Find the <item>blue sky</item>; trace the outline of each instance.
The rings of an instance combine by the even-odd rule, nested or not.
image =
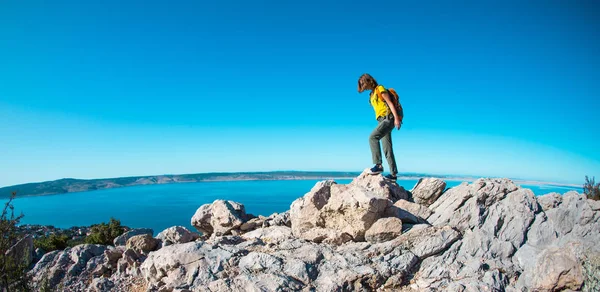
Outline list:
[[[582,184],[585,175],[600,176],[599,138],[600,44],[598,39],[600,6],[597,1],[436,1],[424,3],[411,1],[175,1],[1,1],[0,12],[0,186],[70,177],[86,178],[227,171],[304,170],[360,170],[372,166],[367,137],[376,124],[366,93],[359,95],[356,90],[357,77],[368,71],[382,84],[398,90],[406,115],[403,127],[392,135],[399,171],[510,177]]]

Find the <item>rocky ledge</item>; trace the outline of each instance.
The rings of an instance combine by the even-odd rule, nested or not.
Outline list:
[[[306,194],[292,203],[289,211],[267,217],[246,214],[244,206],[236,202],[220,200],[200,207],[190,221],[202,235],[179,226],[169,228],[155,237],[144,231],[134,232],[115,241],[115,246],[82,245],[44,255],[31,272],[38,288],[43,286],[64,291],[439,291],[544,291],[579,290],[589,285],[587,264],[600,255],[600,203],[575,192],[535,197],[531,190],[519,188],[509,179],[482,179],[447,189],[444,181],[437,179],[422,179],[410,192],[378,175],[373,176],[363,173],[348,184],[339,184],[331,180],[319,182]]]

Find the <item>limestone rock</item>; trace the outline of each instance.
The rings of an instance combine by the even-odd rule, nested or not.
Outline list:
[[[514,247],[519,247],[525,242],[526,234],[534,219],[536,213],[540,211],[535,196],[531,190],[527,189],[520,189],[510,193],[502,200],[496,204],[488,208],[489,211],[480,229],[486,230],[489,234],[493,234],[501,240],[511,242]]]
[[[410,202],[406,200],[401,199],[394,203],[388,212],[389,215],[401,219],[403,223],[416,224],[420,224],[427,223],[427,218],[433,213],[430,209],[422,205],[415,203]]]
[[[213,233],[213,229],[211,220],[212,216],[212,204],[205,204],[200,206],[195,213],[191,219],[191,225],[197,229],[200,232],[208,237]]]
[[[40,284],[46,281],[52,290],[60,284],[67,286],[83,282],[83,279],[88,279],[91,275],[91,273],[95,268],[99,261],[91,260],[96,257],[101,257],[107,248],[101,245],[83,244],[74,247],[55,251],[45,254],[42,258],[34,267],[30,272],[33,282]],[[97,264],[88,266],[88,262],[93,262]]]
[[[324,181],[319,183],[308,193],[303,197],[296,200],[291,204],[290,215],[293,235],[297,237],[317,242],[327,241],[327,237],[336,242],[345,242],[347,238],[356,241],[364,241],[365,232],[370,228],[372,224],[380,218],[385,217],[388,207],[392,205],[392,198],[399,196],[400,189],[384,179],[369,175],[363,174],[347,185],[339,185],[332,181]]]
[[[289,214],[289,210],[285,212],[279,213],[275,213],[265,219],[262,227],[277,226],[282,226],[291,227],[291,223]]]
[[[274,256],[268,254],[256,252],[251,252],[251,253],[241,258],[239,262],[239,268],[244,271],[251,273],[265,272],[276,273],[282,270],[282,260]]]
[[[236,253],[219,247],[214,247],[205,243],[196,241],[183,244],[178,244],[167,246],[157,251],[150,253],[147,258],[140,267],[141,273],[146,280],[152,283],[163,283],[168,286],[188,289],[198,283],[198,286],[204,286],[202,284],[219,277],[225,267],[229,265],[229,259]]]
[[[348,186],[352,188],[357,188],[361,189],[378,197],[386,198],[392,201],[392,203],[400,199],[408,200],[409,196],[406,190],[395,182],[385,179],[382,174],[374,175],[369,174],[370,170],[366,168],[359,176],[352,180]]]
[[[526,270],[519,280],[519,285],[525,288],[538,291],[559,291],[567,289],[572,290],[580,290],[584,280],[581,265],[576,257],[569,248],[559,248],[551,247],[546,249],[538,256],[533,269]]]
[[[141,235],[137,235],[132,237],[128,240],[126,244],[126,248],[135,250],[139,252],[146,253],[156,250],[159,245],[160,241],[147,234],[143,234]]]
[[[436,254],[444,250],[450,246],[460,238],[460,233],[448,226],[442,227],[428,227],[419,229],[415,229],[403,234],[390,243],[400,245],[411,251],[418,257],[422,259]]]
[[[327,203],[331,195],[331,186],[337,183],[333,181],[329,180],[319,182],[304,196],[295,200],[291,205],[290,213],[292,228],[294,235],[298,236],[315,228],[324,225],[323,221],[320,217],[320,211]]]
[[[115,246],[124,246],[129,238],[130,238],[137,235],[148,234],[152,236],[155,232],[151,229],[145,228],[137,228],[128,231],[119,236],[115,238],[113,242]]]
[[[206,204],[198,208],[191,221],[191,225],[195,227],[199,231],[207,235],[215,234],[217,236],[230,234],[232,230],[238,229],[241,225],[247,221],[248,217],[242,204],[232,201],[216,200],[211,204]]]
[[[155,237],[161,241],[163,246],[167,246],[173,244],[177,244],[190,242],[195,240],[199,238],[199,235],[190,231],[186,228],[182,226],[174,226],[164,230]]]
[[[302,238],[316,243],[322,243],[340,244],[348,242],[353,240],[353,237],[348,233],[326,228],[317,227],[306,231],[302,233]]]
[[[391,240],[399,236],[402,232],[402,222],[400,219],[393,217],[386,218],[382,218],[376,221],[366,232],[365,237],[368,242],[382,242],[386,241]]]
[[[547,211],[553,208],[555,208],[559,206],[562,202],[562,195],[561,195],[557,193],[550,193],[545,195],[539,196],[538,195],[537,200],[541,207],[543,211]]]
[[[487,214],[485,211],[491,206],[503,199],[510,193],[515,191],[519,188],[510,180],[506,179],[479,179],[471,184],[465,182],[458,186],[449,189],[437,200],[429,207],[434,213],[427,219],[431,224],[440,226],[447,225],[458,228],[460,231],[468,229],[472,229],[481,225]]]
[[[411,191],[414,202],[425,206],[429,206],[438,199],[446,188],[446,182],[440,179],[434,178],[421,178],[414,187]]]
[[[291,228],[282,226],[270,226],[272,227],[262,228],[243,234],[241,237],[245,239],[257,238],[262,240],[263,242],[270,243],[277,243],[293,237],[292,233]]]
[[[240,230],[244,232],[246,232],[251,231],[263,226],[265,219],[261,218],[253,218],[244,223],[240,226]]]

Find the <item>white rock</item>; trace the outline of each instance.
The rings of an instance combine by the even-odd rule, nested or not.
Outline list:
[[[421,178],[416,184],[411,191],[414,202],[425,206],[429,206],[438,199],[446,188],[446,182],[440,179],[434,178]]]
[[[266,243],[278,243],[285,240],[293,237],[292,233],[291,228],[283,226],[273,226],[265,228],[260,228],[250,232],[243,234],[241,237],[245,239],[259,238]]]
[[[137,235],[148,234],[152,236],[154,232],[152,229],[144,228],[137,228],[128,231],[117,237],[113,240],[114,245],[117,246],[124,246],[129,238],[130,238]]]
[[[232,230],[237,229],[248,220],[244,206],[237,202],[221,200],[216,200],[211,204],[206,204],[198,208],[191,220],[191,225],[193,226],[199,231],[207,235],[214,235],[218,236],[230,234]]]
[[[182,226],[174,226],[166,229],[159,233],[156,237],[157,239],[161,240],[163,246],[174,244],[178,244],[190,242],[196,240],[199,236],[199,235],[190,231],[186,228]]]
[[[386,218],[382,218],[376,221],[366,232],[365,237],[368,242],[384,242],[395,238],[402,234],[402,222],[400,219],[393,217]]]
[[[370,228],[372,224],[380,218],[385,217],[388,207],[392,205],[391,198],[398,195],[394,190],[399,190],[381,177],[365,175],[363,174],[347,185],[340,185],[330,181],[320,182],[308,193],[303,197],[296,200],[291,204],[290,216],[293,234],[297,237],[317,242],[343,243],[349,240],[358,241],[364,241],[365,232]]]

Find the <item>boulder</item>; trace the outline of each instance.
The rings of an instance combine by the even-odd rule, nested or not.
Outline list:
[[[194,286],[201,287],[217,279],[226,277],[225,268],[230,266],[229,260],[237,253],[236,249],[216,247],[202,242],[196,241],[192,242],[167,246],[157,251],[150,253],[147,258],[140,267],[141,273],[145,280],[155,285],[161,283],[167,287],[175,287],[189,289]]]
[[[404,223],[411,224],[423,224],[428,223],[426,218],[432,214],[431,210],[425,206],[410,202],[406,200],[400,199],[391,206],[390,206],[386,212],[387,216],[391,217],[395,217],[399,219]]]
[[[541,252],[536,258],[533,268],[525,270],[523,275],[519,279],[518,287],[521,287],[536,291],[549,291],[578,290],[582,287],[584,280],[582,266],[571,249],[565,248],[549,247]]]
[[[401,235],[389,242],[388,241],[389,247],[394,247],[399,246],[408,250],[421,259],[423,259],[439,253],[445,250],[455,242],[460,239],[461,235],[460,233],[448,226],[442,227],[428,227],[413,229]]]
[[[399,236],[402,232],[402,222],[400,219],[393,217],[386,218],[382,218],[378,220],[366,231],[365,235],[365,239],[369,242],[383,242],[391,240]]]
[[[242,204],[232,201],[216,200],[211,204],[206,204],[198,208],[191,221],[191,225],[204,234],[209,235],[213,234],[217,236],[231,234],[232,230],[238,229],[241,225],[247,221],[248,217]]]
[[[136,235],[148,234],[152,236],[155,232],[151,229],[145,228],[137,228],[128,231],[117,237],[113,240],[114,246],[124,246],[127,242],[127,240]]]
[[[62,250],[58,250],[45,254],[42,258],[34,267],[30,272],[33,282],[39,285],[46,282],[51,289],[55,289],[60,284],[67,286],[71,286],[84,285],[91,276],[92,271],[96,269],[98,264],[102,261],[94,260],[94,258],[101,259],[107,247],[102,245],[87,244],[84,244]],[[82,290],[85,286],[73,290]],[[88,266],[88,262],[93,264]]]
[[[446,182],[440,179],[434,178],[421,178],[416,184],[411,191],[412,197],[415,203],[426,206],[430,205],[438,199],[446,188]]]
[[[207,237],[213,233],[212,220],[211,222],[212,214],[212,204],[205,204],[200,206],[195,213],[191,219],[191,225],[197,229],[201,233]]]
[[[415,255],[409,251],[398,246],[387,245],[389,241],[384,243],[372,244],[357,242],[350,242],[344,245],[338,247],[334,250],[322,249],[323,259],[318,266],[318,275],[316,279],[313,283],[317,291],[374,291],[381,287],[391,278],[405,278],[418,261]]]
[[[520,247],[525,241],[527,232],[533,221],[536,215],[540,210],[534,194],[530,189],[520,189],[506,195],[504,199],[490,207],[480,215],[479,220],[481,228],[501,240],[510,242],[515,247]]]
[[[557,193],[550,193],[545,195],[539,196],[538,195],[537,200],[541,207],[543,211],[547,211],[554,208],[558,207],[562,202],[562,195],[561,195]]]
[[[289,214],[289,210],[285,212],[279,213],[275,213],[266,218],[263,223],[262,227],[277,226],[284,226],[291,227],[291,223]]]
[[[190,231],[186,228],[182,226],[174,226],[169,228],[168,228],[159,233],[156,237],[158,239],[162,242],[162,246],[167,246],[173,244],[177,244],[190,242],[195,240],[199,238],[199,235]]]
[[[291,205],[290,214],[292,229],[295,236],[299,236],[299,235],[324,225],[323,221],[320,217],[321,210],[327,203],[331,195],[331,186],[336,185],[336,182],[330,180],[319,182],[306,194],[302,197],[295,200]]]
[[[263,226],[263,224],[265,221],[265,219],[257,217],[249,220],[241,225],[240,228],[241,231],[246,232],[251,231]]]
[[[290,217],[293,235],[297,237],[316,242],[328,242],[329,237],[333,242],[360,241],[365,241],[365,233],[379,218],[386,217],[388,209],[394,201],[401,198],[406,199],[407,195],[401,188],[378,175],[370,175],[363,173],[349,184],[341,185],[331,181],[324,181],[317,183],[313,189],[303,197],[296,200],[291,204]]]
[[[409,196],[408,192],[401,186],[396,183],[396,182],[385,179],[382,174],[371,175],[369,169],[365,169],[360,175],[355,178],[350,182],[349,187],[356,189],[361,189],[365,192],[370,193],[377,197],[386,198],[392,201],[392,203],[400,199],[408,200]]]
[[[547,209],[547,211],[537,214],[533,223],[527,233],[527,240],[526,244],[542,249],[551,246],[561,247],[572,242],[581,242],[581,247],[577,249],[585,250],[590,248],[594,251],[600,251],[600,247],[593,243],[600,242],[600,212],[594,209],[596,201],[589,200],[584,195],[573,192],[568,192],[561,199],[562,203],[555,207]]]
[[[136,249],[129,248],[122,253],[122,257],[118,260],[117,265],[117,271],[118,275],[125,276],[132,274],[137,276],[140,275],[139,267],[146,258],[143,253]]]
[[[458,228],[461,231],[468,229],[472,229],[480,226],[486,217],[490,207],[506,197],[510,193],[515,191],[519,188],[509,179],[479,179],[471,184],[465,183],[449,189],[437,200],[429,207],[434,213],[426,219],[433,225],[442,226],[447,225]]]
[[[132,237],[127,241],[126,246],[127,249],[132,249],[142,253],[147,253],[156,250],[158,247],[160,242],[158,239],[154,238],[150,235],[146,234],[138,235]]]
[[[402,209],[403,209],[417,217],[423,219],[427,219],[432,213],[432,212],[429,208],[422,205],[405,200],[399,200],[393,204],[395,206]]]

